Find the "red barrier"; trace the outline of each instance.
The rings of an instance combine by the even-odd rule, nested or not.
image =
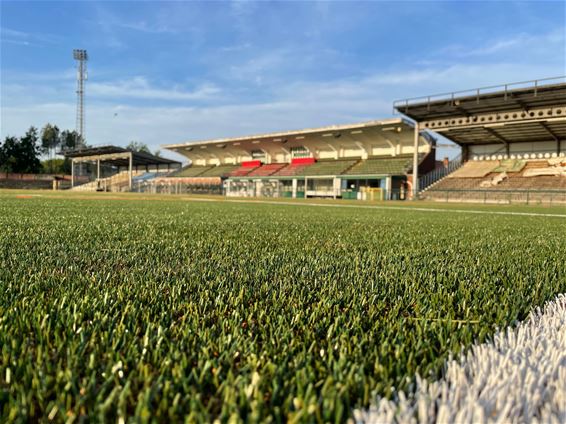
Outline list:
[[[292,159],[291,163],[292,165],[307,164],[311,164],[315,163],[315,159],[311,157],[307,157],[303,158],[296,158]]]
[[[254,160],[250,161],[245,161],[241,163],[241,166],[244,167],[257,167],[261,166],[261,160]]]

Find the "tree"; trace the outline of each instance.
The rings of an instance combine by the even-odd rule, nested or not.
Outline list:
[[[7,137],[0,146],[0,169],[5,172],[18,173],[38,173],[41,169],[41,164],[39,159],[40,149],[38,145],[38,133],[36,128],[31,127],[24,136],[18,139],[17,137]]]
[[[79,146],[84,145],[82,137],[75,131],[65,130],[60,133],[60,146],[62,151],[73,150]]]
[[[38,132],[36,128],[32,126],[20,140],[19,156],[18,161],[18,166],[16,172],[23,173],[38,173],[41,169],[41,164],[39,158],[38,136]]]
[[[0,169],[4,172],[14,172],[14,170],[17,166],[18,149],[19,139],[15,137],[6,137],[3,144],[0,145]]]
[[[140,152],[152,154],[147,144],[141,142],[135,141],[131,141],[125,148],[136,152]]]
[[[53,159],[57,149],[61,143],[60,133],[59,129],[56,125],[52,125],[48,123],[43,128],[41,132],[41,150],[43,154],[47,154],[50,159]],[[51,169],[51,173],[53,173],[53,169]],[[54,162],[50,162],[51,164]]]
[[[41,162],[42,168],[42,173],[49,174],[71,174],[70,164],[70,160],[68,158],[62,159],[64,158],[55,158],[51,159],[45,160]]]

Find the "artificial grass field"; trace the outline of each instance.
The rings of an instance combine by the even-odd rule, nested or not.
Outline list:
[[[566,291],[566,215],[561,208],[438,206],[445,209],[547,213],[555,216],[503,215],[399,209],[340,208],[218,201],[193,202],[181,197],[31,195],[0,192],[0,418],[3,422],[48,419],[59,421],[133,419],[143,421],[206,421],[219,420],[340,422],[351,416],[353,408],[367,407],[375,397],[412,384],[415,375],[438,376],[448,356],[525,317],[532,308]]]

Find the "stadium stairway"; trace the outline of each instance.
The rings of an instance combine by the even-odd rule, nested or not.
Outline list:
[[[442,166],[432,170],[419,178],[419,190],[423,192],[431,188],[440,183],[443,179],[448,177],[451,174],[459,169],[464,163],[463,163],[461,155],[458,155],[457,157],[448,162],[446,166],[442,165]]]

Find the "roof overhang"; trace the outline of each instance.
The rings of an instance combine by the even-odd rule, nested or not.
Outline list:
[[[75,162],[86,162],[99,160],[103,162],[111,164],[115,166],[128,166],[131,158],[132,162],[132,166],[148,166],[171,165],[180,165],[180,162],[156,156],[149,153],[133,151],[118,146],[106,145],[108,146],[90,147],[62,152],[64,156],[71,159]]]
[[[461,145],[530,142],[562,141],[566,139],[566,77],[509,84],[503,86],[489,87],[460,92],[402,100],[394,103],[394,109],[418,122],[420,128],[432,130],[443,135]]]
[[[400,117],[386,120],[379,120],[343,125],[336,125],[298,130],[268,133],[229,138],[223,138],[163,145],[162,147],[176,152],[190,158],[246,155],[255,150],[261,150],[270,154],[281,152],[288,152],[294,147],[304,146],[310,149],[333,150],[350,147],[355,148],[362,143],[382,143],[385,147],[405,141],[412,144],[414,129],[414,124],[409,120]]]

